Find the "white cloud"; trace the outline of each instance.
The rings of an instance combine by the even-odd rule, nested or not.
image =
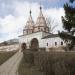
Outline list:
[[[39,4],[37,3],[33,3],[23,2],[15,1],[17,2],[13,3],[13,6],[12,6],[14,10],[15,11],[13,11],[15,16],[14,16],[11,14],[8,15],[3,18],[0,18],[0,25],[1,29],[0,32],[4,34],[2,35],[6,34],[6,37],[1,38],[0,41],[6,40],[12,38],[16,37],[21,34],[22,34],[22,30],[25,25],[29,15],[29,10],[32,9],[32,15],[34,20],[36,20],[39,13]],[[49,17],[50,16],[52,18],[56,19],[57,23],[59,23],[59,25],[58,29],[60,29],[62,24],[61,21],[61,16],[65,15],[64,14],[64,12],[63,8],[54,8],[50,9],[43,9],[43,11],[44,15]]]
[[[50,9],[44,10],[46,16],[52,20],[51,26],[52,24],[52,26],[59,25],[54,29],[54,33],[58,33],[56,32],[61,31],[63,30],[62,25],[62,23],[61,16],[65,16],[65,13],[63,8],[54,8]]]

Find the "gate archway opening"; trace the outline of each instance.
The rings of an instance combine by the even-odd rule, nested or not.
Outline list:
[[[26,43],[22,43],[21,48],[23,52],[26,48],[27,48]]]
[[[38,49],[39,47],[39,43],[37,39],[35,38],[34,37],[31,41],[31,45],[30,48],[33,49]]]

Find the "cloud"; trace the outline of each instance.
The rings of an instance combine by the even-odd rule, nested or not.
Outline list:
[[[0,17],[0,33],[1,37],[0,35],[0,41],[2,41],[10,39],[15,38],[22,34],[22,31],[24,27],[26,24],[26,22],[28,18],[29,14],[29,11],[31,8],[32,12],[32,16],[35,22],[36,22],[37,17],[39,13],[39,6],[40,6],[37,2],[33,3],[31,3],[26,1],[22,2],[17,1],[13,2],[12,7],[10,4],[10,8],[14,10],[14,12],[13,10],[14,16],[12,13],[7,15],[7,16],[2,17],[4,18]],[[49,9],[43,9],[43,13],[45,17],[50,17],[57,22],[59,26],[58,26],[57,30],[59,30],[61,28],[62,24],[61,20],[61,16],[64,16],[64,9],[62,8],[49,8],[51,9],[47,8]],[[44,8],[44,7],[42,4],[43,8]]]
[[[47,17],[47,18],[51,19],[51,25],[53,28],[56,24],[57,26],[54,30],[53,32],[56,33],[59,31],[62,31],[63,30],[62,26],[63,24],[62,23],[61,16],[65,16],[65,13],[63,8],[51,8],[53,9],[49,8],[51,9],[44,10],[45,14]]]
[[[25,21],[24,17],[19,16],[21,17],[16,17],[11,15],[7,15],[9,16],[5,16],[2,20],[1,18],[0,22],[1,27],[0,32],[2,37],[3,35],[2,39],[7,40],[11,38],[15,38],[16,37],[22,33],[22,29],[24,24],[24,19]],[[21,31],[20,32],[20,30],[21,30]]]

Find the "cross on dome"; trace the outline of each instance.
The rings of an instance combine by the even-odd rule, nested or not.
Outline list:
[[[40,5],[40,17],[43,17],[42,8]]]
[[[26,28],[29,29],[33,29],[34,23],[34,21],[33,21],[31,13],[32,13],[31,8],[29,12],[30,15],[26,23]]]
[[[42,7],[40,5],[40,10],[42,10]]]
[[[30,17],[32,12],[30,8]]]

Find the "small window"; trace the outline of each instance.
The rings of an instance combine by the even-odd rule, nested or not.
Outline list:
[[[61,45],[63,45],[63,42],[61,42]]]
[[[48,47],[48,42],[47,45]]]
[[[57,46],[57,42],[55,42],[55,46]]]

